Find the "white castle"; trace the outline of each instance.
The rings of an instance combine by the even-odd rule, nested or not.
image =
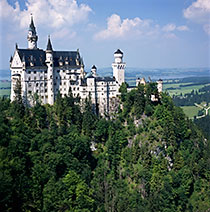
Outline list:
[[[123,61],[123,52],[118,49],[114,54],[114,62],[112,63],[113,77],[101,77],[97,75],[97,69],[95,65],[92,68],[90,73],[85,73],[83,60],[80,55],[79,50],[75,51],[54,51],[49,36],[46,50],[40,49],[37,46],[37,42],[38,38],[32,16],[27,38],[28,42],[28,49],[20,49],[17,45],[13,56],[10,60],[11,80],[11,101],[15,101],[15,92],[17,81],[21,81],[21,95],[27,105],[33,105],[33,98],[36,93],[39,97],[42,104],[54,104],[54,102],[58,93],[63,97],[69,94],[70,89],[71,90],[73,97],[80,97],[81,101],[83,101],[90,96],[93,105],[98,109],[101,114],[109,113],[112,104],[116,98],[120,95],[119,90],[120,87],[125,80],[125,69],[126,65]],[[158,91],[162,92],[162,81],[158,80]],[[146,84],[145,79],[137,80],[136,86],[139,83]]]

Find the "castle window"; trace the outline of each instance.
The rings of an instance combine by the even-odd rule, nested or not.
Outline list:
[[[29,76],[28,80],[30,81],[31,79]]]
[[[56,78],[57,79],[58,79],[57,75]]]
[[[34,74],[36,74],[36,71],[34,71]]]
[[[36,80],[36,77],[34,77],[34,80]]]
[[[46,95],[46,100],[48,97],[48,95]]]
[[[61,72],[59,71],[61,70],[57,70],[57,73]]]
[[[38,85],[40,84],[36,83],[36,87],[38,87]]]
[[[40,76],[40,80],[44,79],[42,78],[44,77]]]
[[[76,89],[79,90],[79,87]]]
[[[45,92],[47,92],[47,89],[45,89]]]
[[[75,87],[73,89],[75,92]]]
[[[64,85],[66,85],[66,82],[64,82]]]
[[[45,86],[47,86],[47,83],[45,83]]]
[[[45,70],[45,73],[47,73],[47,70]]]
[[[54,83],[54,86],[56,86],[56,83]]]
[[[41,83],[40,85],[42,88],[43,84],[43,83]]]
[[[28,86],[31,87],[31,83],[29,83]]]
[[[40,90],[36,90],[36,93],[40,92],[38,91]]]
[[[103,88],[102,89],[103,91]]]
[[[30,94],[33,92],[29,91],[27,92]]]
[[[29,74],[31,74],[31,71],[28,71]]]

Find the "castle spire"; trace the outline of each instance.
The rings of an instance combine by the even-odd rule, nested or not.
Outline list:
[[[48,37],[48,40],[47,49],[45,50],[49,51],[53,51],[51,42],[50,38],[50,34]]]
[[[36,30],[34,25],[32,13],[31,15],[31,22],[29,26],[29,30],[30,30],[36,33]]]
[[[37,43],[38,37],[36,33],[36,27],[35,27],[32,14],[31,15],[31,21],[29,27],[27,39],[28,41],[28,48],[31,49],[36,49],[37,47]]]

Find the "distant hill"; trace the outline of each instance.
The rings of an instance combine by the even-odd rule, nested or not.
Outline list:
[[[138,68],[132,67],[131,67],[127,67],[125,71],[125,74],[126,80],[134,80],[139,77],[141,78],[144,77],[147,79],[150,77],[152,80],[156,80],[160,78],[163,79],[177,79],[189,77],[209,77],[210,79],[210,68],[174,68],[166,69],[168,68],[160,69]],[[98,70],[98,74],[104,76],[111,76],[112,74],[112,69],[111,67],[107,67],[105,68],[99,68]],[[0,70],[0,80],[9,80],[11,76],[9,70]],[[87,72],[91,71],[89,70],[91,69],[86,69]]]
[[[2,70],[1,68],[0,73],[0,80],[10,80],[11,76],[10,70],[5,70],[7,69]]]
[[[167,69],[169,68],[159,69],[139,68],[127,67],[125,72],[125,76],[128,77],[150,77],[153,79],[158,79],[160,78],[165,79],[184,78],[189,77],[193,77],[200,76],[198,77],[205,76],[210,77],[210,68],[173,68]],[[98,73],[105,76],[106,75],[112,75],[112,69],[110,68],[99,68],[98,71]]]

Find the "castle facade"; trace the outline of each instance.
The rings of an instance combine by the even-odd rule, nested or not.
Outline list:
[[[15,92],[17,81],[21,82],[21,95],[24,101],[28,106],[33,105],[34,95],[37,94],[42,104],[54,104],[54,102],[58,93],[62,96],[68,95],[70,90],[71,90],[73,97],[80,97],[81,101],[83,101],[90,96],[93,105],[98,109],[101,114],[109,113],[112,104],[116,98],[120,95],[119,90],[120,87],[125,80],[125,69],[126,65],[123,61],[123,52],[118,49],[114,54],[114,62],[112,63],[113,77],[101,77],[97,75],[97,69],[95,65],[92,68],[90,73],[86,73],[84,69],[84,65],[82,57],[80,55],[79,50],[75,51],[56,51],[53,49],[50,37],[48,39],[46,50],[41,49],[37,47],[38,38],[33,20],[31,16],[31,22],[29,26],[28,34],[27,38],[28,42],[28,49],[20,49],[17,45],[13,56],[10,60],[11,80],[11,101],[15,101]],[[159,91],[162,91],[161,83],[158,83]],[[143,82],[137,81],[137,83],[145,83]]]

